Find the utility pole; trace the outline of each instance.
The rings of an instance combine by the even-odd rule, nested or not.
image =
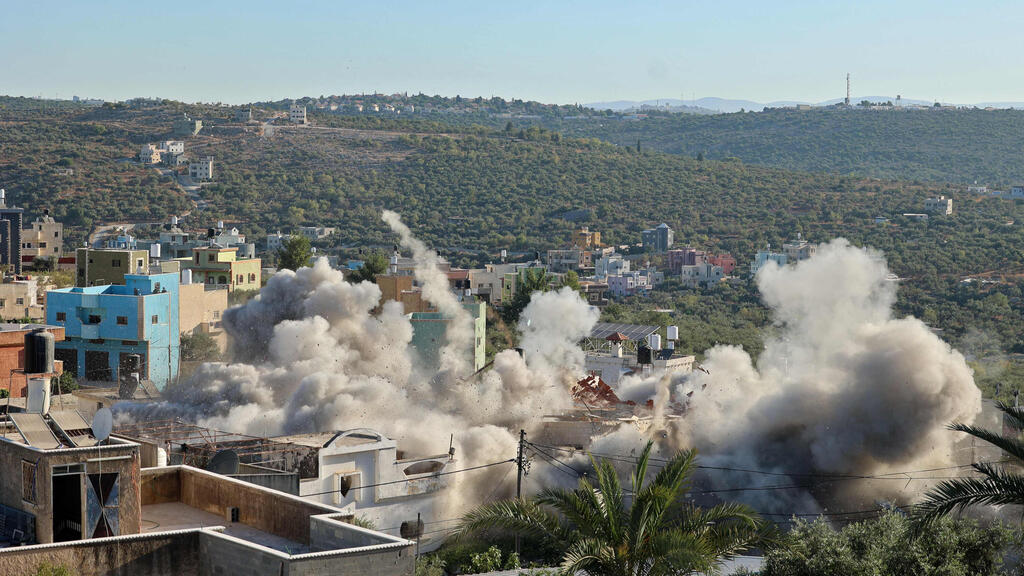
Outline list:
[[[524,470],[524,460],[523,456],[524,450],[526,433],[524,429],[521,428],[518,448],[517,463],[517,476],[516,499],[520,501],[522,494],[522,482]],[[517,556],[520,552],[520,536],[517,531],[515,538],[515,549]]]
[[[422,532],[421,514],[419,511],[417,514],[417,529],[416,546],[415,557],[417,562],[420,555],[420,543]]]

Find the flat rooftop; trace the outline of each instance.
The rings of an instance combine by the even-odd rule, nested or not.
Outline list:
[[[289,539],[268,533],[238,522],[232,523],[227,518],[189,506],[180,502],[142,505],[142,520],[140,526],[142,534],[220,526],[225,528],[221,533],[249,542],[277,550],[290,555],[303,554],[310,551],[309,547]]]

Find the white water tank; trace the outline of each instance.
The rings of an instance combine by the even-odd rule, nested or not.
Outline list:
[[[668,326],[666,330],[666,336],[667,340],[678,340],[678,326]]]
[[[501,260],[503,261],[507,259],[507,251],[506,249],[502,249],[501,252]]]
[[[179,223],[179,218],[176,216],[172,216],[171,220],[171,224],[176,227]]]
[[[648,343],[649,347],[653,350],[661,350],[661,336],[655,333],[648,336]]]
[[[161,246],[159,243],[155,243],[150,246],[150,258],[157,259],[161,258]]]
[[[27,384],[26,413],[47,414],[49,410],[51,397],[50,390],[50,378],[29,378]]]
[[[167,450],[163,448],[158,447],[156,453],[156,467],[163,467],[167,466]]]
[[[217,222],[217,228],[222,230],[224,227],[224,223],[222,220]]]
[[[192,270],[187,268],[181,271],[181,285],[188,285],[192,284]]]

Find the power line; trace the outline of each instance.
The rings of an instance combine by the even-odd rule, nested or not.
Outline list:
[[[436,473],[427,478],[454,474],[482,469],[509,463],[515,463],[515,458],[462,469]],[[351,487],[347,490],[354,490],[410,482],[419,480],[425,477],[411,478],[359,486]],[[302,496],[315,496],[340,492],[342,489],[338,489],[306,494]]]

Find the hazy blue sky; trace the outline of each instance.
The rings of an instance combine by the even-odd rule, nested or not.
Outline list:
[[[787,99],[817,101],[843,96],[847,71],[853,75],[853,95],[892,95],[960,103],[1024,99],[1024,2],[951,2],[930,0],[825,2],[769,2],[765,0],[649,2],[566,1],[528,2],[386,2],[304,1],[196,2],[44,1],[0,0],[0,94],[70,97],[75,94],[110,99],[156,96],[192,101],[244,102],[326,94],[405,91],[447,95],[512,97],[562,103],[602,100],[716,96],[764,101]]]

